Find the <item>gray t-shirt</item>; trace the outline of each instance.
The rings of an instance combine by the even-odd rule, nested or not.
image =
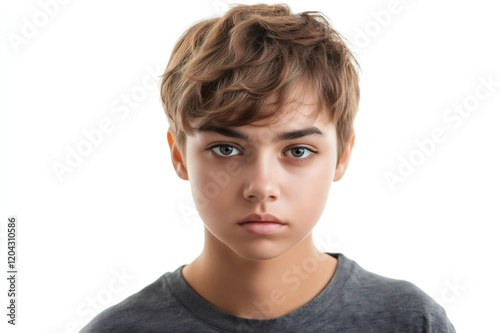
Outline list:
[[[181,273],[182,266],[173,272],[166,273],[157,280],[137,293],[97,315],[81,332],[172,332],[176,333],[191,332],[209,333],[214,332],[271,332],[275,333],[290,332],[340,332],[344,333],[359,332],[365,333],[418,332],[455,332],[454,327],[448,319],[444,309],[420,289],[409,282],[386,278],[364,270],[358,264],[339,253],[329,253],[338,259],[338,265],[334,276],[322,291],[312,300],[300,308],[288,314],[272,319],[244,319],[219,310],[199,296],[187,283]]]

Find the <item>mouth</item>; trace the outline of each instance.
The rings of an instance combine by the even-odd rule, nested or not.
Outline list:
[[[258,235],[269,235],[274,233],[278,231],[283,228],[286,224],[279,219],[269,214],[262,214],[264,215],[257,214],[253,214],[246,217],[241,221],[237,223],[243,228],[250,233]]]

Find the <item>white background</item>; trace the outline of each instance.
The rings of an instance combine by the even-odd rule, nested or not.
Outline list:
[[[1,268],[6,270],[6,224],[8,215],[18,216],[18,326],[6,325],[7,285],[3,277],[0,284],[1,332],[74,332],[88,322],[95,313],[140,290],[163,274],[193,260],[202,247],[202,224],[195,216],[188,183],[177,179],[170,163],[166,134],[168,124],[160,104],[157,85],[176,39],[194,22],[220,13],[228,7],[226,1],[70,1],[55,8],[54,1],[1,1],[0,196]],[[362,99],[356,123],[357,139],[350,167],[343,180],[333,184],[330,200],[314,236],[323,250],[342,252],[368,270],[384,275],[411,281],[442,303],[458,332],[490,332],[498,326],[499,272],[497,268],[499,205],[500,77],[498,34],[500,23],[494,2],[484,0],[468,1],[311,1],[287,1],[293,11],[321,10],[351,43],[362,69],[361,80]],[[69,149],[92,150],[59,179],[53,167],[54,163],[65,164]],[[96,130],[104,119],[113,127],[94,145],[88,146],[84,132]],[[441,130],[446,139],[424,154],[414,141],[429,140],[436,129]],[[449,122],[443,118],[451,107],[465,105],[472,110],[466,118]],[[388,172],[398,175],[398,166],[405,176],[391,189],[385,177]],[[411,157],[416,164],[412,173],[399,164]],[[135,93],[134,107],[126,107],[122,99]],[[480,79],[496,82],[489,92]]]

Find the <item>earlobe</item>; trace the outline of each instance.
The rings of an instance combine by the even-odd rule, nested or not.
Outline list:
[[[175,138],[174,134],[169,130],[167,133],[167,138],[170,149],[171,154],[171,158],[174,169],[179,177],[184,180],[189,180],[188,175],[180,148],[179,147]]]
[[[334,174],[334,178],[333,180],[334,182],[340,180],[343,176],[346,170],[349,163],[352,150],[354,145],[355,139],[355,134],[353,134],[347,143],[338,163]]]

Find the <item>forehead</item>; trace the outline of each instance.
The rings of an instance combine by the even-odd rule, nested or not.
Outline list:
[[[266,119],[239,126],[208,126],[195,132],[193,139],[198,140],[211,139],[220,136],[238,139],[251,143],[255,143],[266,144],[304,138],[314,138],[318,140],[324,140],[332,143],[336,142],[336,131],[334,125],[329,121],[327,116],[323,113],[312,112],[313,109],[305,109],[301,108],[282,115],[272,121]]]
[[[207,117],[196,124],[195,121],[193,128],[202,131],[208,128],[214,127],[248,127],[267,128],[272,129],[277,127],[302,126],[315,123],[328,123],[332,118],[330,113],[325,107],[322,99],[317,89],[314,89],[315,84],[308,80],[302,79],[290,84],[284,89],[270,95],[262,97],[258,104],[248,108],[243,104],[240,109],[237,104],[226,111],[218,113],[215,113],[215,117]]]
[[[317,90],[313,88],[315,84],[309,84],[309,80],[302,80],[290,85],[281,95],[275,94],[267,97],[262,107],[262,112],[267,116],[261,121],[254,122],[255,125],[262,124],[269,122],[276,124],[283,124],[291,121],[306,122],[315,121],[317,117],[326,116],[327,114]]]

